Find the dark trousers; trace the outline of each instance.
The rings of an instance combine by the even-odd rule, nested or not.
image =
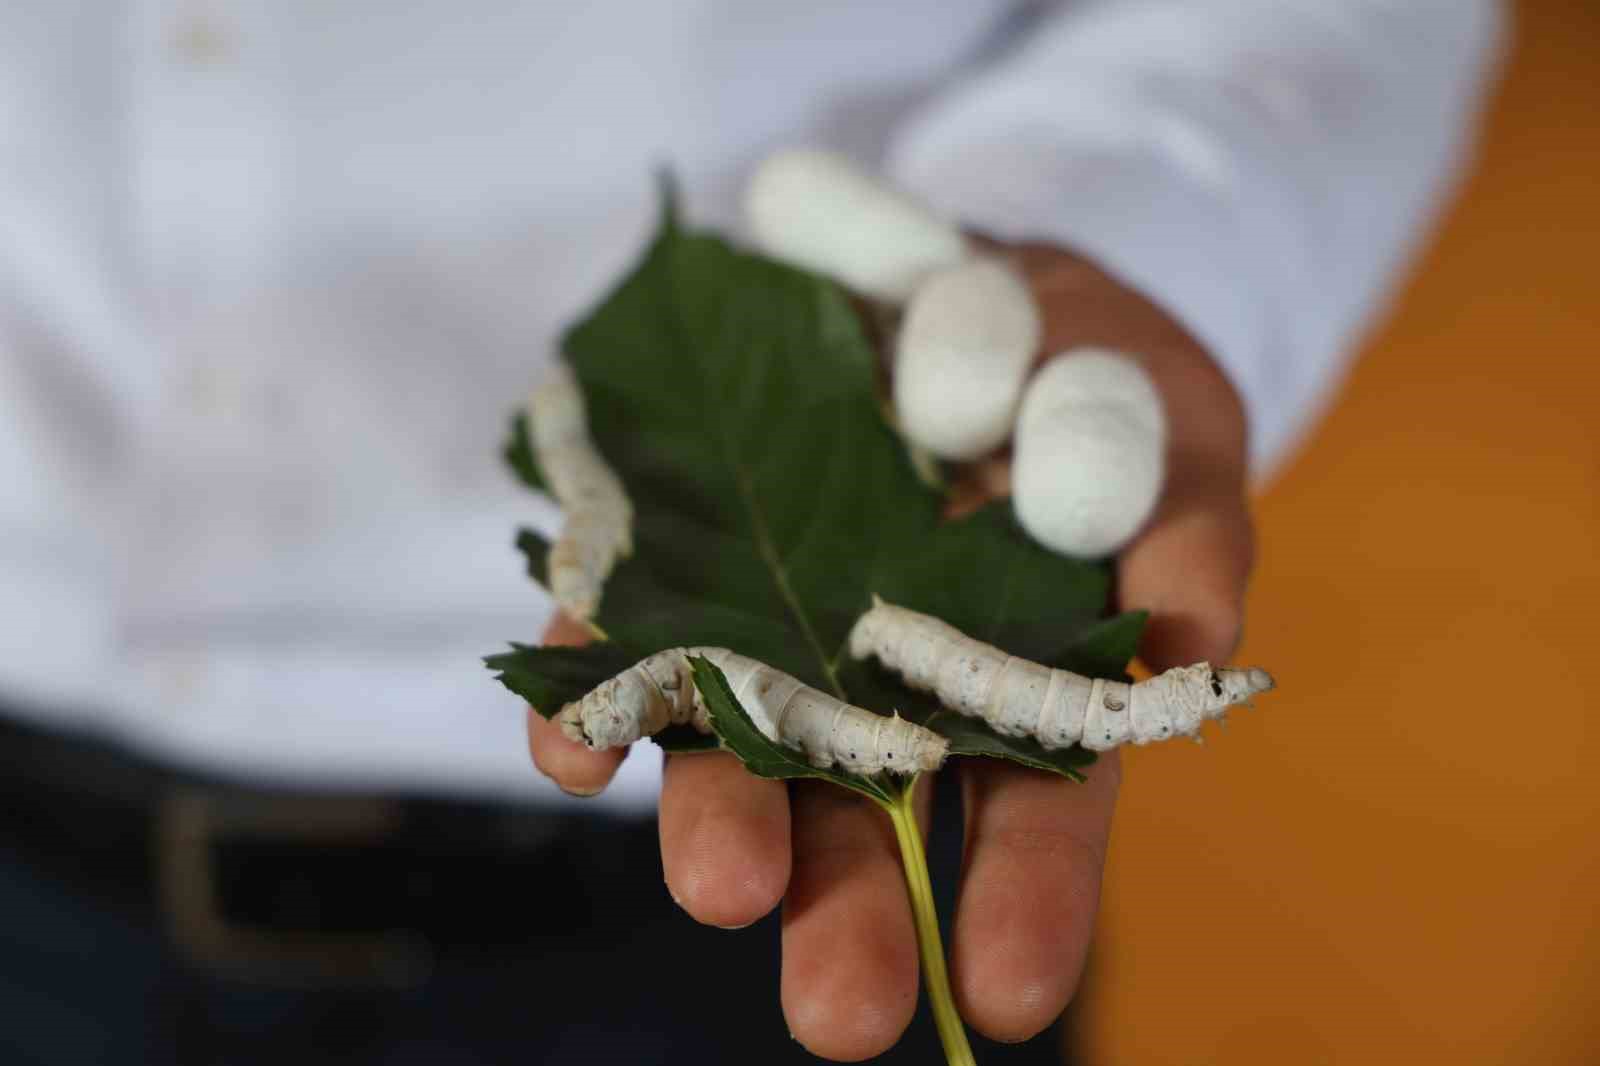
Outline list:
[[[113,750],[0,722],[0,1063],[11,1064],[448,1064],[501,1063],[762,1064],[817,1062],[788,1037],[778,1002],[779,953],[777,916],[735,933],[700,927],[676,908],[664,889],[654,823],[553,814],[536,808],[395,797],[311,797],[251,792],[170,772]],[[947,916],[959,852],[960,803],[944,789],[930,851]],[[1022,1046],[973,1040],[984,1064],[1060,1062],[1054,1031]],[[925,1007],[885,1063],[943,1062]]]

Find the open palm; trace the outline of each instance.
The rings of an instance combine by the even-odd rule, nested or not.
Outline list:
[[[660,835],[666,882],[675,901],[700,922],[727,928],[748,925],[783,903],[782,1003],[790,1030],[804,1046],[823,1057],[853,1061],[886,1051],[908,1025],[917,1001],[918,953],[895,836],[882,813],[857,795],[813,781],[781,782],[754,777],[730,754],[669,756],[660,803]],[[1161,310],[1087,261],[1053,246],[988,244],[987,251],[1008,258],[1030,283],[1042,316],[1041,356],[1090,344],[1137,354],[1162,394],[1169,426],[1166,487],[1153,519],[1117,560],[1117,607],[1151,611],[1140,657],[1153,671],[1201,660],[1226,661],[1238,641],[1253,539],[1245,495],[1246,431],[1239,398],[1209,355]],[[1040,1032],[1062,1011],[1078,984],[1093,926],[1121,768],[1115,752],[1101,758],[1084,785],[998,760],[964,760],[950,771],[961,776],[966,821],[962,876],[951,950],[953,987],[967,1023],[993,1039],[1020,1040]],[[593,752],[566,739],[552,723],[530,711],[529,746],[535,764],[565,790],[583,795],[598,792],[609,782],[626,751]],[[965,468],[951,501],[961,510],[1007,493],[1010,464],[1001,453]],[[545,635],[546,643],[582,643],[588,629],[559,616]]]

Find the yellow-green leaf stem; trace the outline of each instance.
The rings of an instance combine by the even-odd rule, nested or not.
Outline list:
[[[887,802],[880,801],[892,820],[900,848],[917,937],[925,990],[949,1066],[975,1066],[975,1060],[951,990],[925,851],[915,813],[913,800],[917,778],[913,778],[904,789]]]

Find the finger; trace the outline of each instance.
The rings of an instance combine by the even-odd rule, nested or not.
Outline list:
[[[543,635],[541,644],[548,646],[581,646],[591,643],[594,638],[594,630],[589,624],[573,619],[564,612],[558,610],[552,618]]]
[[[791,794],[794,866],[783,914],[783,969],[780,995],[791,1034],[814,1055],[854,1062],[884,1052],[900,1037],[915,1012],[918,985],[918,954],[897,846],[888,817],[866,799],[833,786],[797,782]]]
[[[664,872],[670,894],[695,920],[722,928],[738,928],[758,920],[777,905],[789,883],[791,863],[789,809],[786,788],[781,782],[759,778],[747,772],[735,757],[725,752],[672,756],[666,763],[659,813],[659,828]]]
[[[1245,590],[1253,556],[1253,533],[1241,491],[1207,491],[1197,487],[1170,491],[1149,528],[1124,552],[1118,567],[1120,604],[1126,609],[1147,609],[1151,614],[1140,646],[1140,657],[1152,671],[1201,661],[1227,663],[1237,646],[1242,632]]]
[[[1123,609],[1144,609],[1151,612],[1140,655],[1153,671],[1199,661],[1226,662],[1238,644],[1242,627],[1245,591],[1254,556],[1254,536],[1246,498],[1245,420],[1236,395],[1210,360],[1173,358],[1151,360],[1148,367],[1164,397],[1170,425],[1166,486],[1163,498],[1147,528],[1124,550],[1118,564],[1118,597]]]
[[[527,712],[528,740],[530,754],[536,767],[564,791],[572,795],[586,797],[598,794],[609,784],[627,753],[629,748],[594,751],[566,737],[554,723],[546,719],[531,706]]]
[[[952,966],[954,989],[964,1019],[985,1036],[1006,1042],[1025,1040],[1047,1027],[1067,1005],[1079,983],[1093,930],[1114,804],[1120,781],[1120,763],[1115,753],[1100,756],[1082,784],[995,760],[971,760],[963,769],[966,834],[962,880],[953,933]]]
[[[608,785],[627,753],[627,748],[604,751],[593,751],[563,735],[558,727],[541,715],[538,709],[530,707],[527,713],[527,734],[530,755],[536,767],[570,795],[589,796],[597,794]],[[548,645],[581,646],[593,639],[588,627],[558,611],[545,631],[542,643]],[[544,708],[553,713],[557,708]]]

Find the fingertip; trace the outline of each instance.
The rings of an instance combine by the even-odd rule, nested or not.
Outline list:
[[[742,928],[764,917],[778,905],[788,885],[791,865],[787,795],[783,783],[754,777],[732,756],[722,752],[671,757],[665,770],[659,820],[664,875],[672,898],[692,917],[705,924],[727,929]]]
[[[1052,1024],[1070,1000],[1075,984],[1065,985],[1054,974],[1044,974],[1020,981],[1002,964],[991,968],[1013,983],[1006,989],[1003,1001],[997,1002],[993,994],[974,993],[964,986],[957,994],[962,1015],[973,1029],[988,1039],[999,1043],[1020,1044],[1037,1036]]]
[[[1096,763],[1083,786],[1013,767],[964,767],[968,820],[963,879],[953,936],[952,969],[955,993],[964,1018],[981,1034],[1000,1042],[1021,1042],[1046,1029],[1071,1000],[1079,981],[1093,931],[1112,811],[1120,777],[1120,764],[1113,754]]]
[[[563,611],[558,610],[552,617],[543,635],[542,644],[554,646],[581,646],[591,643],[594,639],[594,629],[590,624],[573,618]]]
[[[884,814],[861,798],[826,786],[797,788],[794,795],[794,873],[783,911],[783,967],[780,1000],[793,1037],[814,1054],[839,1061],[857,1061],[887,1052],[905,1031],[915,1013],[918,991],[918,953],[898,850]]]
[[[727,814],[699,819],[693,829],[680,841],[667,879],[670,895],[687,913],[703,924],[730,930],[748,927],[774,910],[782,898],[789,871],[787,857],[774,847],[770,835],[756,824],[762,820],[741,815]]]
[[[1148,529],[1124,553],[1118,563],[1118,596],[1123,609],[1147,609],[1150,614],[1139,652],[1146,665],[1157,671],[1201,661],[1225,664],[1237,647],[1242,634],[1246,588],[1254,556],[1253,529],[1242,495],[1221,494],[1205,500],[1176,501],[1163,509]]]
[[[564,791],[574,796],[589,797],[600,793],[609,784],[629,749],[623,748],[601,751],[594,751],[566,737],[554,723],[544,718],[536,709],[529,707],[527,711],[527,730],[529,750],[534,766]]]
[[[885,958],[873,966],[860,968],[833,968],[823,974],[798,973],[791,979],[787,962],[781,995],[783,1011],[793,1038],[814,1055],[835,1061],[854,1062],[877,1057],[892,1048],[909,1026],[916,1008],[917,986],[915,982],[896,987],[870,981],[866,975],[883,967],[897,968],[902,960]]]
[[[1081,963],[1075,959],[1076,945],[1060,943],[1062,939],[1056,931],[1036,930],[1028,934],[1029,944],[1020,944],[1016,930],[992,928],[989,921],[968,919],[967,928],[957,935],[957,946],[952,959],[953,992],[962,1017],[970,1027],[988,1039],[1003,1043],[1021,1043],[1041,1033],[1061,1014],[1075,990]],[[989,947],[964,947],[986,937]]]
[[[1227,663],[1240,643],[1243,620],[1242,606],[1226,602],[1206,602],[1193,598],[1151,614],[1140,642],[1140,657],[1151,670],[1159,671],[1203,661],[1215,664]]]

